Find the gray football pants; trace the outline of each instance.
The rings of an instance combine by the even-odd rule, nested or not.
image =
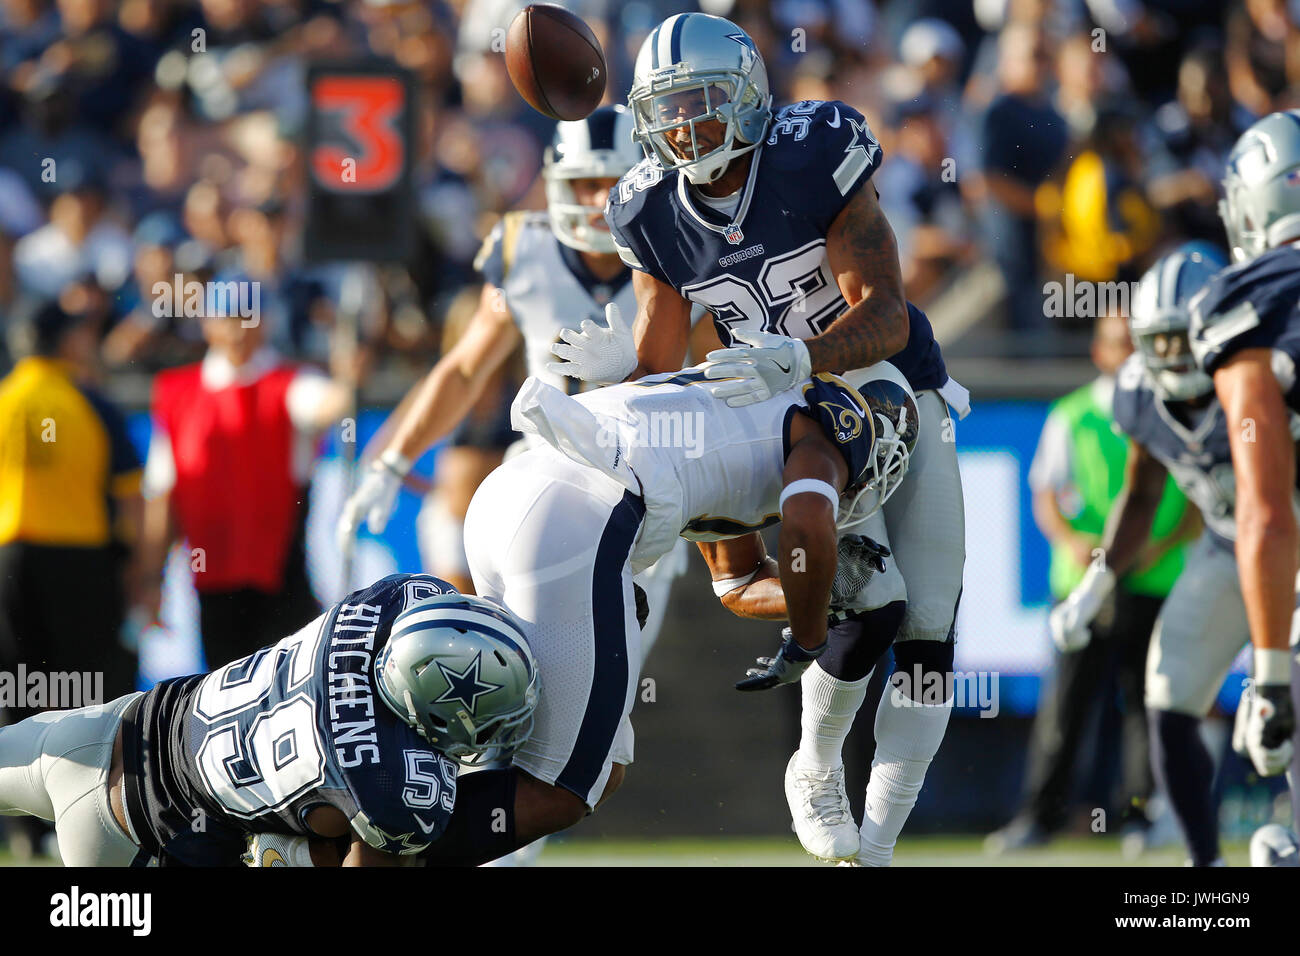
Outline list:
[[[112,813],[107,786],[115,738],[125,708],[141,694],[132,693],[105,704],[70,710],[44,712],[0,729],[0,815],[30,815],[54,822],[62,861],[68,866],[130,866],[140,849],[117,822]]]

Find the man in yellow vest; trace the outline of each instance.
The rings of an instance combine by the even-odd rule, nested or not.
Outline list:
[[[13,723],[44,709],[77,707],[106,702],[135,689],[135,656],[119,640],[126,604],[127,544],[136,541],[142,507],[139,493],[141,467],[119,411],[84,383],[94,367],[99,335],[92,322],[50,303],[38,308],[25,326],[28,353],[0,383],[0,718]],[[18,853],[34,850],[40,834],[21,830],[10,839]]]
[[[1169,478],[1155,518],[1149,549],[1116,589],[1113,607],[1099,615],[1093,625],[1093,640],[1082,650],[1057,653],[1055,681],[1045,689],[1032,735],[1022,808],[1009,825],[991,835],[986,845],[992,853],[1041,845],[1066,824],[1072,774],[1094,701],[1108,707],[1113,699],[1105,696],[1108,674],[1116,668],[1122,707],[1122,785],[1124,800],[1121,828],[1141,838],[1148,824],[1144,808],[1152,789],[1143,694],[1145,662],[1150,636],[1162,603],[1183,568],[1183,546],[1199,529],[1199,517]],[[1128,443],[1114,430],[1111,408],[1116,373],[1133,349],[1124,318],[1119,312],[1098,319],[1090,353],[1101,376],[1055,402],[1050,409],[1029,474],[1035,520],[1051,545],[1050,586],[1054,601],[1062,601],[1082,578],[1090,562],[1103,559],[1099,547],[1111,506],[1123,485]]]

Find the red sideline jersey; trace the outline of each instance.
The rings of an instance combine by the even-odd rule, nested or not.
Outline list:
[[[299,370],[292,364],[279,365],[252,382],[211,390],[201,383],[201,363],[159,373],[154,385],[153,416],[169,435],[176,476],[170,499],[180,532],[192,549],[203,549],[201,571],[196,566],[195,587],[201,593],[253,588],[272,594],[283,587],[286,558],[296,531],[306,490],[293,473],[294,428],[287,409],[286,395]]]

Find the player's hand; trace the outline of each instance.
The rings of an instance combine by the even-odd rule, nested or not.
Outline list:
[[[821,646],[810,651],[803,648],[795,641],[791,629],[787,627],[782,630],[783,641],[775,657],[765,657],[757,659],[758,667],[748,669],[746,678],[736,683],[736,689],[742,691],[766,690],[781,684],[797,682],[814,660],[821,656],[827,645],[824,641]]]
[[[737,331],[732,336],[750,346],[725,348],[708,353],[705,377],[718,382],[708,386],[713,397],[725,400],[730,407],[739,407],[764,401],[811,377],[811,362],[806,345],[801,340],[759,331]]]
[[[607,327],[603,328],[589,319],[583,321],[580,330],[562,329],[560,333],[561,342],[554,343],[551,350],[561,361],[548,363],[547,367],[552,373],[598,383],[620,383],[637,368],[638,361],[632,329],[624,322],[617,304],[609,303],[605,309]]]
[[[368,468],[360,484],[345,504],[336,528],[339,551],[346,553],[351,550],[357,532],[364,517],[371,532],[377,535],[383,531],[394,509],[398,492],[412,463],[395,451],[387,451]]]
[[[885,573],[886,567],[884,559],[892,554],[890,550],[869,537],[855,534],[840,536],[838,544],[836,572],[832,583],[829,604],[833,611],[855,610],[855,602],[865,590],[875,573]]]
[[[1053,608],[1049,617],[1049,625],[1053,642],[1061,653],[1072,653],[1084,649],[1091,640],[1091,624],[1115,586],[1116,578],[1114,572],[1094,564],[1089,568],[1082,581],[1062,603]]]
[[[1295,716],[1290,686],[1282,684],[1259,684],[1250,682],[1243,693],[1239,706],[1239,714],[1245,710],[1244,724],[1239,720],[1234,729],[1234,746],[1245,753],[1261,776],[1273,776],[1285,772],[1291,763],[1293,752],[1292,736],[1295,730]]]

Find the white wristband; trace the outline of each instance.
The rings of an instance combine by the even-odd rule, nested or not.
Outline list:
[[[779,497],[778,510],[782,512],[787,499],[795,495],[806,493],[814,493],[822,495],[831,503],[832,509],[838,513],[840,494],[827,482],[819,479],[806,478],[795,480],[786,486]]]
[[[412,462],[394,449],[389,449],[378,458],[378,464],[390,471],[399,478],[405,478],[412,466]]]
[[[1256,648],[1253,653],[1254,667],[1254,680],[1257,685],[1291,685],[1291,656],[1289,651],[1278,649],[1266,649]]]
[[[750,583],[762,568],[761,564],[748,574],[716,580],[711,583],[715,594],[720,598],[734,590]]]

